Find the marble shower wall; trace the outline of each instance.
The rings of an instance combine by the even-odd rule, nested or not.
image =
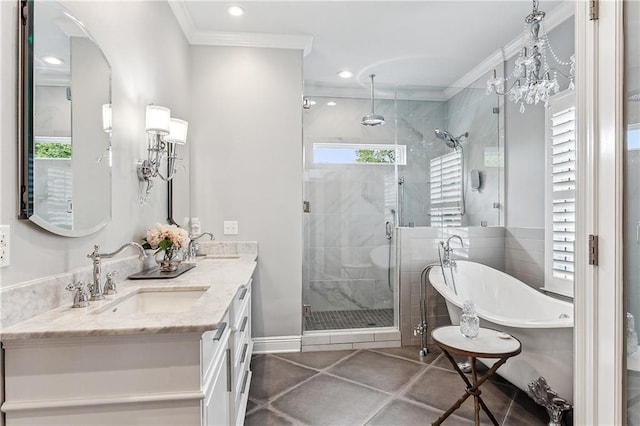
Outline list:
[[[418,227],[414,228],[400,228],[398,232],[400,269],[400,326],[403,346],[412,345],[421,345],[421,335],[413,336],[414,326],[420,323],[420,298],[421,272],[428,265],[438,261],[438,244],[453,235],[458,235],[463,239],[464,247],[460,249],[458,241],[451,241],[454,259],[472,260],[492,267],[499,270],[504,271],[505,261],[505,229],[501,227],[469,227],[453,228]],[[429,338],[428,343],[432,343],[430,336],[431,331],[438,326],[450,324],[449,318],[444,298],[431,286],[427,284],[427,319]]]
[[[407,145],[407,164],[398,168],[399,179],[403,179],[404,184],[398,189],[404,192],[403,201],[401,208],[400,226],[430,226],[430,170],[429,166],[432,159],[450,152],[449,148],[441,141],[435,137],[434,128],[446,128],[446,102],[426,101],[398,100],[397,104],[398,144]]]
[[[463,151],[464,152],[466,212],[463,218],[463,226],[479,226],[484,222],[489,226],[499,226],[504,225],[504,140],[502,136],[504,132],[503,120],[500,112],[499,97],[495,95],[487,95],[483,83],[491,76],[487,74],[477,80],[476,84],[481,84],[483,88],[468,87],[462,90],[446,102],[447,109],[446,129],[455,136],[468,132],[470,136],[462,139]],[[474,168],[480,172],[481,180],[481,188],[476,191],[471,189],[469,174]],[[498,207],[494,207],[495,202]]]

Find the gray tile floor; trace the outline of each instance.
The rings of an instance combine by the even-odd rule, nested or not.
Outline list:
[[[370,425],[405,426],[430,424],[463,394],[463,383],[441,353],[434,351],[422,359],[417,356],[418,347],[259,355],[253,357],[251,366],[253,373],[245,424],[265,426],[278,425]],[[548,419],[546,412],[515,387],[495,375],[492,380],[482,386],[483,398],[502,426],[547,425]],[[445,425],[473,425],[473,403],[470,397],[456,413],[445,421]],[[482,412],[483,424],[491,424],[487,416]]]

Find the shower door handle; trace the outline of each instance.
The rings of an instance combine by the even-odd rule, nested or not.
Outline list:
[[[310,201],[303,201],[303,212],[306,213],[310,213]]]

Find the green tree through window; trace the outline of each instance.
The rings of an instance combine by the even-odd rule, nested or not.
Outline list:
[[[71,144],[52,142],[42,142],[35,144],[35,158],[71,158]]]
[[[396,151],[391,149],[375,150],[371,150],[364,149],[356,151],[356,163],[371,163],[394,164]]]

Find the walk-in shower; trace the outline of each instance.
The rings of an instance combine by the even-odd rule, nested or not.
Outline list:
[[[329,95],[324,85],[306,87],[304,96],[316,104],[303,112],[304,168],[303,198],[311,206],[304,215],[303,312],[303,330],[313,335],[348,329],[374,329],[373,333],[393,333],[403,323],[410,323],[403,315],[411,315],[411,305],[400,309],[402,290],[398,284],[404,262],[405,274],[415,272],[408,269],[412,264],[398,257],[404,228],[462,226],[485,220],[491,226],[499,223],[498,214],[492,206],[499,199],[497,179],[502,175],[497,122],[495,98],[489,97],[480,89],[463,90],[448,101],[421,99],[422,92],[403,92],[385,87],[383,99],[375,99],[375,112],[367,92],[358,97],[339,96],[343,91],[337,89]],[[486,178],[483,191],[466,194],[466,215],[461,217],[460,181],[462,177],[459,164],[463,147],[465,169],[478,169]],[[369,110],[387,119],[384,126],[361,126],[363,111]],[[430,236],[430,230],[415,230]],[[473,135],[473,143],[469,143],[468,135]],[[328,107],[329,100],[337,105]],[[436,134],[433,129],[445,129]]]

